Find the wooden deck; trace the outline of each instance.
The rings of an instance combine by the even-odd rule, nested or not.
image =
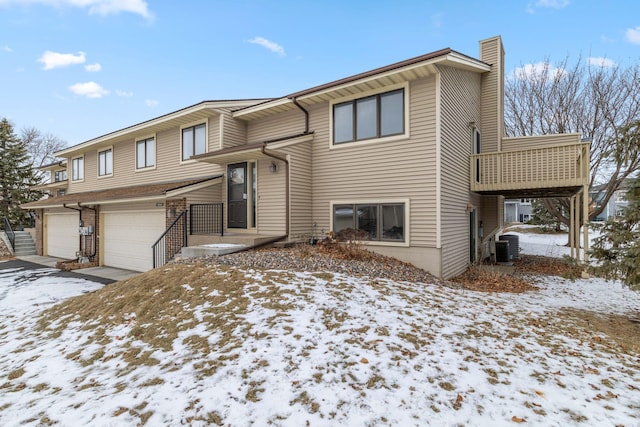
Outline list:
[[[581,142],[573,144],[566,144],[518,150],[476,154],[470,156],[470,189],[474,192],[487,195],[502,195],[508,197],[513,195],[535,197],[552,197],[569,196],[575,194],[589,185],[590,178],[589,173],[590,143]]]

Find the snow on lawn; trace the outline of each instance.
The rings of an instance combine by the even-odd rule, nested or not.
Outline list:
[[[0,425],[137,425],[256,425],[309,426],[431,425],[510,426],[515,424],[550,426],[585,425],[640,426],[640,356],[583,327],[567,312],[571,309],[624,314],[640,308],[640,296],[616,283],[595,279],[570,281],[555,277],[540,282],[541,291],[522,294],[487,294],[434,285],[351,277],[332,273],[219,270],[215,272],[221,284],[208,286],[185,281],[175,284],[174,310],[190,311],[193,321],[184,320],[169,348],[153,345],[140,331],[167,333],[154,323],[143,324],[142,313],[124,313],[101,335],[81,321],[71,321],[61,333],[37,330],[37,313],[59,299],[100,287],[46,276],[16,286],[22,272],[0,270],[1,319],[0,328]],[[233,275],[243,277],[244,287],[224,294],[224,285]],[[164,266],[166,274],[188,266]],[[189,304],[194,294],[200,295],[196,307]],[[524,249],[528,234],[521,234]],[[166,314],[158,313],[158,325]],[[165,289],[155,292],[159,299]]]

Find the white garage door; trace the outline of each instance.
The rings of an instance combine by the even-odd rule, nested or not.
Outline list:
[[[76,257],[76,253],[79,249],[79,213],[62,213],[60,214],[45,214],[46,228],[46,244],[45,253],[49,256],[58,257],[68,259],[72,259]]]
[[[146,271],[153,268],[152,248],[150,248],[165,230],[165,214],[163,209],[157,211],[135,212],[126,211],[118,212],[107,212],[103,214],[103,222],[104,232],[102,237],[103,241],[103,259],[104,265],[137,271]]]

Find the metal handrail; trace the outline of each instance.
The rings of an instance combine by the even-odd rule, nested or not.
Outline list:
[[[4,221],[4,228],[8,238],[11,245],[11,249],[15,251],[15,233],[13,230],[7,217],[3,217]]]
[[[153,268],[158,268],[167,263],[167,259],[173,258],[187,243],[187,233],[186,218],[187,210],[185,210],[180,213],[152,246],[153,256]],[[171,245],[167,246],[166,239],[168,234],[174,232],[177,227],[182,227],[181,232],[177,237],[181,237],[181,242],[173,247]]]

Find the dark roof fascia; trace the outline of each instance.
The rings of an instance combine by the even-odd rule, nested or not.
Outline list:
[[[248,97],[248,99],[224,100],[205,100],[185,107],[156,117],[113,131],[90,139],[65,148],[59,151],[66,151],[92,142],[93,141],[108,137],[112,135],[132,129],[136,127],[144,125],[154,121],[160,120],[164,118],[193,108],[202,105],[209,103],[239,102],[255,100]],[[257,104],[261,104],[265,102],[268,102],[272,99],[264,98],[258,98],[254,101],[261,101]]]
[[[415,57],[378,68],[357,74],[341,79],[290,94],[285,97],[292,99],[300,97],[341,85],[353,82],[400,68],[412,65],[421,62],[429,60],[455,52],[450,47]],[[471,59],[478,60],[473,58]]]
[[[28,203],[22,205],[23,209],[37,209],[55,206],[82,204],[91,204],[96,202],[100,202],[106,199],[113,200],[125,200],[148,197],[161,196],[169,192],[221,178],[222,174],[185,180],[172,181],[150,184],[145,184],[133,186],[90,191],[86,192],[73,193]],[[147,187],[159,187],[158,191],[147,191],[137,195],[134,193],[136,189],[143,189]],[[111,193],[115,191],[127,193],[114,197]]]

